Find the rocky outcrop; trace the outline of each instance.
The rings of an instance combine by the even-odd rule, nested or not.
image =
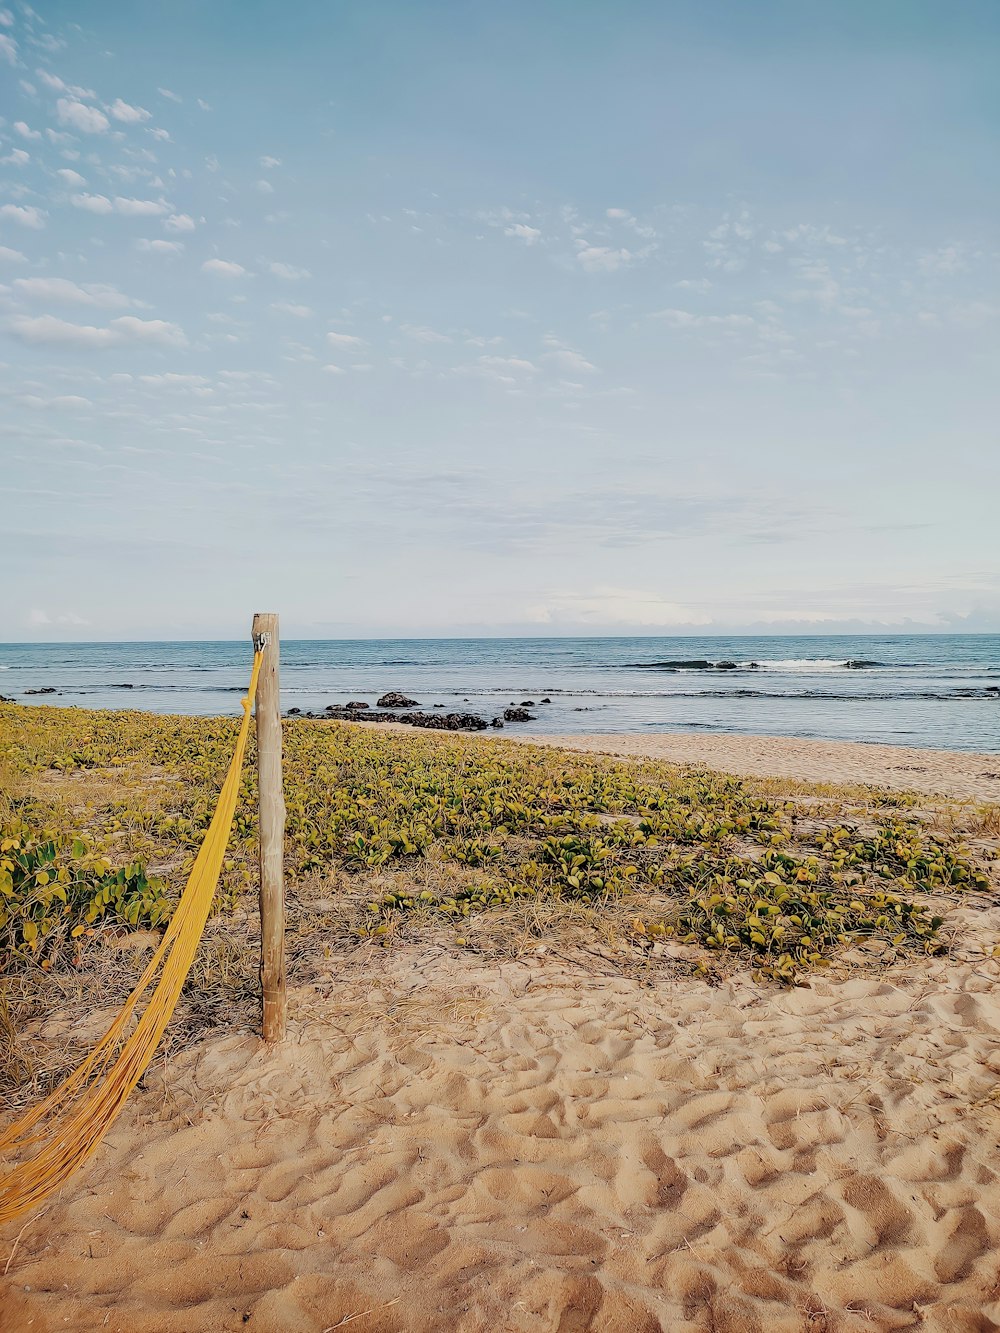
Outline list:
[[[349,710],[361,710],[369,708],[369,704],[364,701],[350,701],[344,706]]]
[[[414,708],[419,707],[418,702],[397,691],[391,691],[378,698],[376,706],[380,708]]]
[[[40,687],[42,688],[24,690],[25,696],[40,695],[53,695],[57,693],[56,687]]]
[[[467,713],[405,712],[391,712],[369,709],[352,709],[329,705],[323,714],[308,713],[300,716],[322,720],[343,720],[357,722],[383,722],[394,721],[417,727],[458,731],[476,731],[485,729],[488,724],[478,715]]]
[[[534,720],[534,715],[530,714],[525,707],[509,707],[504,710],[503,716],[503,720],[507,722],[518,722]]]

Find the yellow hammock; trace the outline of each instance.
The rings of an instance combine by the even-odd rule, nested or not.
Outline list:
[[[184,892],[155,953],[109,1030],[82,1064],[43,1101],[0,1134],[0,1158],[19,1157],[28,1146],[42,1144],[30,1158],[9,1169],[0,1180],[0,1225],[34,1208],[61,1186],[98,1146],[148,1066],[174,1010],[203,932],[223,861],[239,791],[241,772],[262,658],[260,650],[255,655],[236,748],[213,817]],[[131,1018],[162,963],[162,972],[130,1036],[126,1034]]]

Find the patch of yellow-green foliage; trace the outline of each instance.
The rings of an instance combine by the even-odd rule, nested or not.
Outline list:
[[[83,838],[61,831],[36,828],[22,818],[10,818],[0,825],[0,955],[34,955],[57,939],[78,939],[90,927],[107,916],[132,926],[142,924],[155,926],[169,916],[170,908],[161,881],[147,878],[143,863],[136,861],[115,869],[106,857],[93,851]]]
[[[381,731],[343,724],[297,720],[284,723],[288,874],[293,879],[343,870],[373,886],[359,931],[389,943],[399,920],[416,911],[452,922],[534,900],[583,902],[598,911],[628,906],[632,944],[642,947],[669,940],[751,962],[766,976],[788,982],[804,969],[824,964],[853,940],[874,938],[897,950],[939,951],[941,918],[931,904],[944,891],[988,889],[987,871],[955,836],[931,834],[905,798],[873,793],[867,809],[824,817],[807,801],[766,797],[736,778],[657,763],[634,763],[472,737]],[[166,868],[176,891],[208,825],[236,733],[236,721],[43,708],[0,707],[0,760],[10,777],[11,803],[2,838],[19,842],[6,855],[0,949],[40,952],[50,932],[72,933],[105,912],[131,924],[155,924],[169,911],[166,893],[144,867]],[[252,755],[247,764],[220,897],[230,903],[252,882],[255,847],[255,781]],[[438,873],[418,886],[388,871],[430,861]],[[73,842],[84,830],[99,854]]]

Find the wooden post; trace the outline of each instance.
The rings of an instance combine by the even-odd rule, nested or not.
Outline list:
[[[258,682],[255,707],[259,796],[259,846],[261,945],[261,979],[263,1003],[262,1033],[266,1043],[273,1043],[284,1039],[287,1013],[284,924],[283,845],[285,817],[282,774],[282,742],[279,685],[279,648],[278,615],[258,613],[253,617],[253,645],[264,650]]]

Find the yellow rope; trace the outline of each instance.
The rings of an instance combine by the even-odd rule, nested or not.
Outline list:
[[[31,1144],[42,1145],[30,1158],[9,1170],[0,1181],[0,1225],[35,1207],[62,1184],[98,1146],[148,1066],[171,1017],[203,933],[225,853],[239,791],[241,772],[262,658],[260,651],[255,653],[247,697],[241,701],[244,713],[236,746],[219,798],[217,807],[181,899],[150,962],[110,1028],[88,1057],[52,1094],[0,1134],[0,1157],[19,1156]],[[126,1035],[135,1010],[162,965],[159,978],[130,1035]]]

